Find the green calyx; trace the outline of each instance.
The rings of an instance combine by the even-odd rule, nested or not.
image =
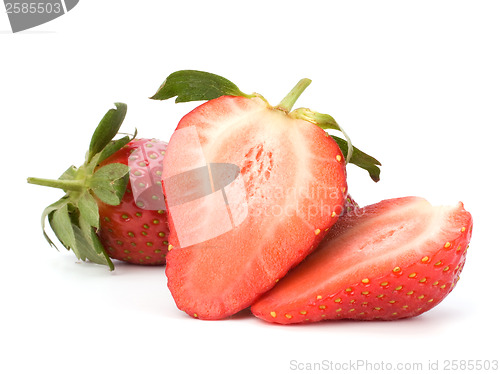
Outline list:
[[[175,102],[203,101],[215,99],[223,95],[240,96],[249,98],[256,97],[263,98],[257,94],[248,95],[242,92],[235,84],[224,78],[214,74],[195,70],[183,70],[171,73],[151,98],[155,100],[165,100],[176,97]],[[340,131],[345,139],[328,134],[338,145],[342,152],[347,163],[353,164],[367,171],[373,181],[378,182],[380,178],[380,162],[352,145],[351,141],[344,129],[340,127],[332,116],[316,112],[306,108],[299,108],[292,111],[293,106],[299,97],[311,83],[311,79],[303,78],[296,85],[274,109],[282,111],[292,118],[304,120],[314,124],[325,130],[333,130]]]
[[[116,103],[116,109],[110,109],[102,119],[93,134],[86,156],[84,164],[78,168],[74,166],[69,167],[58,179],[28,178],[27,183],[61,189],[66,193],[62,198],[49,206],[42,213],[41,221],[43,234],[51,246],[56,246],[45,231],[45,224],[47,220],[57,238],[66,249],[72,250],[79,259],[109,266],[110,270],[114,270],[114,266],[96,234],[99,228],[99,212],[96,198],[109,205],[119,205],[124,194],[129,180],[129,167],[119,163],[114,163],[98,168],[99,164],[131,141],[134,137],[127,136],[114,140],[125,117],[127,109],[126,104]]]

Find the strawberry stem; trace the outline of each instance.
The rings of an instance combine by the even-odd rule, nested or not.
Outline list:
[[[297,100],[304,91],[310,84],[312,80],[305,78],[299,81],[295,86],[286,96],[275,108],[283,111],[288,114]]]
[[[49,187],[58,188],[65,190],[74,191],[81,191],[84,187],[84,180],[59,180],[47,179],[30,177],[26,179],[28,183],[38,185]]]

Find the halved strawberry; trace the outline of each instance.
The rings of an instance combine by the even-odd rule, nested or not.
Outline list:
[[[274,107],[259,95],[245,95],[223,78],[200,72],[182,72],[174,78],[181,80],[181,88],[177,87],[178,82],[166,81],[155,98],[166,98],[178,96],[178,101],[185,101],[186,97],[200,99],[194,87],[212,95],[211,100],[195,109],[181,120],[168,145],[164,165],[163,180],[169,220],[171,251],[168,255],[166,272],[169,288],[179,309],[199,319],[220,319],[231,315],[250,305],[315,248],[341,213],[347,193],[344,155],[337,144],[319,125],[339,129],[332,117],[303,109],[289,112],[295,101],[311,81],[303,79],[278,106]],[[212,89],[217,85],[223,86],[225,94],[221,96]],[[347,159],[353,153],[353,147],[347,146]],[[204,90],[203,79],[211,80]]]
[[[432,207],[424,198],[408,197],[383,201],[348,213],[339,219],[316,250],[252,306],[252,312],[258,317],[267,321],[283,324],[310,322],[329,319],[390,320],[416,316],[429,310],[442,301],[455,286],[463,267],[472,229],[472,218],[462,205]]]
[[[322,129],[308,122],[291,119],[287,114],[274,109],[261,99],[224,96],[202,105],[182,119],[176,131],[192,127],[198,135],[202,153],[206,158],[206,164],[231,164],[239,167],[243,184],[226,193],[229,203],[227,208],[220,189],[179,205],[171,202],[176,185],[166,179],[165,188],[170,231],[169,241],[173,248],[168,257],[166,273],[170,290],[179,308],[191,315],[204,319],[217,319],[231,315],[248,306],[261,294],[273,286],[277,280],[315,248],[329,227],[336,221],[345,200],[346,186],[344,157],[337,145]],[[184,161],[197,153],[183,136],[172,136],[165,157],[165,178],[174,177],[183,171]],[[190,168],[200,167],[196,162]]]

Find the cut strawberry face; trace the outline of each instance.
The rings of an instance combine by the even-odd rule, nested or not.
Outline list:
[[[267,321],[284,324],[310,322],[328,319],[390,320],[415,316],[431,309],[444,299],[455,286],[465,261],[465,256],[472,230],[472,219],[461,203],[451,207],[433,207],[424,199],[413,197],[388,200],[347,213],[334,225],[316,251],[308,257],[273,288],[252,306],[252,312],[258,317]]]
[[[164,186],[171,233],[169,239],[172,249],[168,255],[166,272],[170,289],[178,307],[193,316],[204,319],[217,319],[229,316],[248,306],[260,295],[275,285],[276,281],[314,249],[341,212],[347,191],[344,157],[338,146],[321,128],[304,120],[291,118],[287,113],[272,107],[260,97],[251,98],[224,96],[205,103],[184,117],[170,141],[165,155]],[[190,176],[188,170],[215,164],[237,165],[241,182],[225,192],[225,199],[220,190],[214,188],[209,193],[180,205],[172,202],[179,201],[178,190],[171,180],[179,175]],[[242,219],[238,219],[238,208],[244,205]],[[206,233],[218,233],[211,237]]]

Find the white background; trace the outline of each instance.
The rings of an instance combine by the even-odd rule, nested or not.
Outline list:
[[[82,0],[69,14],[34,29],[12,35],[6,13],[0,12],[0,119],[3,149],[0,296],[0,373],[72,372],[112,373],[274,373],[313,372],[294,370],[293,360],[301,364],[328,361],[343,363],[365,359],[373,364],[422,363],[425,373],[429,363],[439,361],[439,372],[444,372],[445,360],[500,360],[496,339],[500,331],[498,319],[499,256],[498,231],[498,128],[500,124],[500,4],[496,1],[217,1],[154,1]],[[259,92],[276,105],[299,79],[307,76],[314,81],[296,104],[331,114],[347,130],[355,145],[383,162],[381,180],[377,185],[353,165],[348,167],[348,180],[351,193],[362,206],[387,198],[419,194],[437,205],[462,201],[474,217],[474,232],[462,278],[448,298],[433,310],[417,318],[389,323],[330,322],[305,326],[274,326],[253,318],[246,310],[229,320],[210,322],[195,320],[177,310],[167,288],[163,268],[144,268],[119,264],[113,274],[101,266],[77,262],[72,253],[49,248],[40,231],[40,215],[44,207],[62,196],[60,192],[26,184],[26,176],[57,177],[71,164],[81,165],[92,131],[104,113],[118,100],[130,105],[123,130],[131,132],[137,127],[141,136],[168,140],[180,117],[195,105],[148,100],[167,75],[179,69],[198,69],[220,74],[235,82],[243,92]]]

